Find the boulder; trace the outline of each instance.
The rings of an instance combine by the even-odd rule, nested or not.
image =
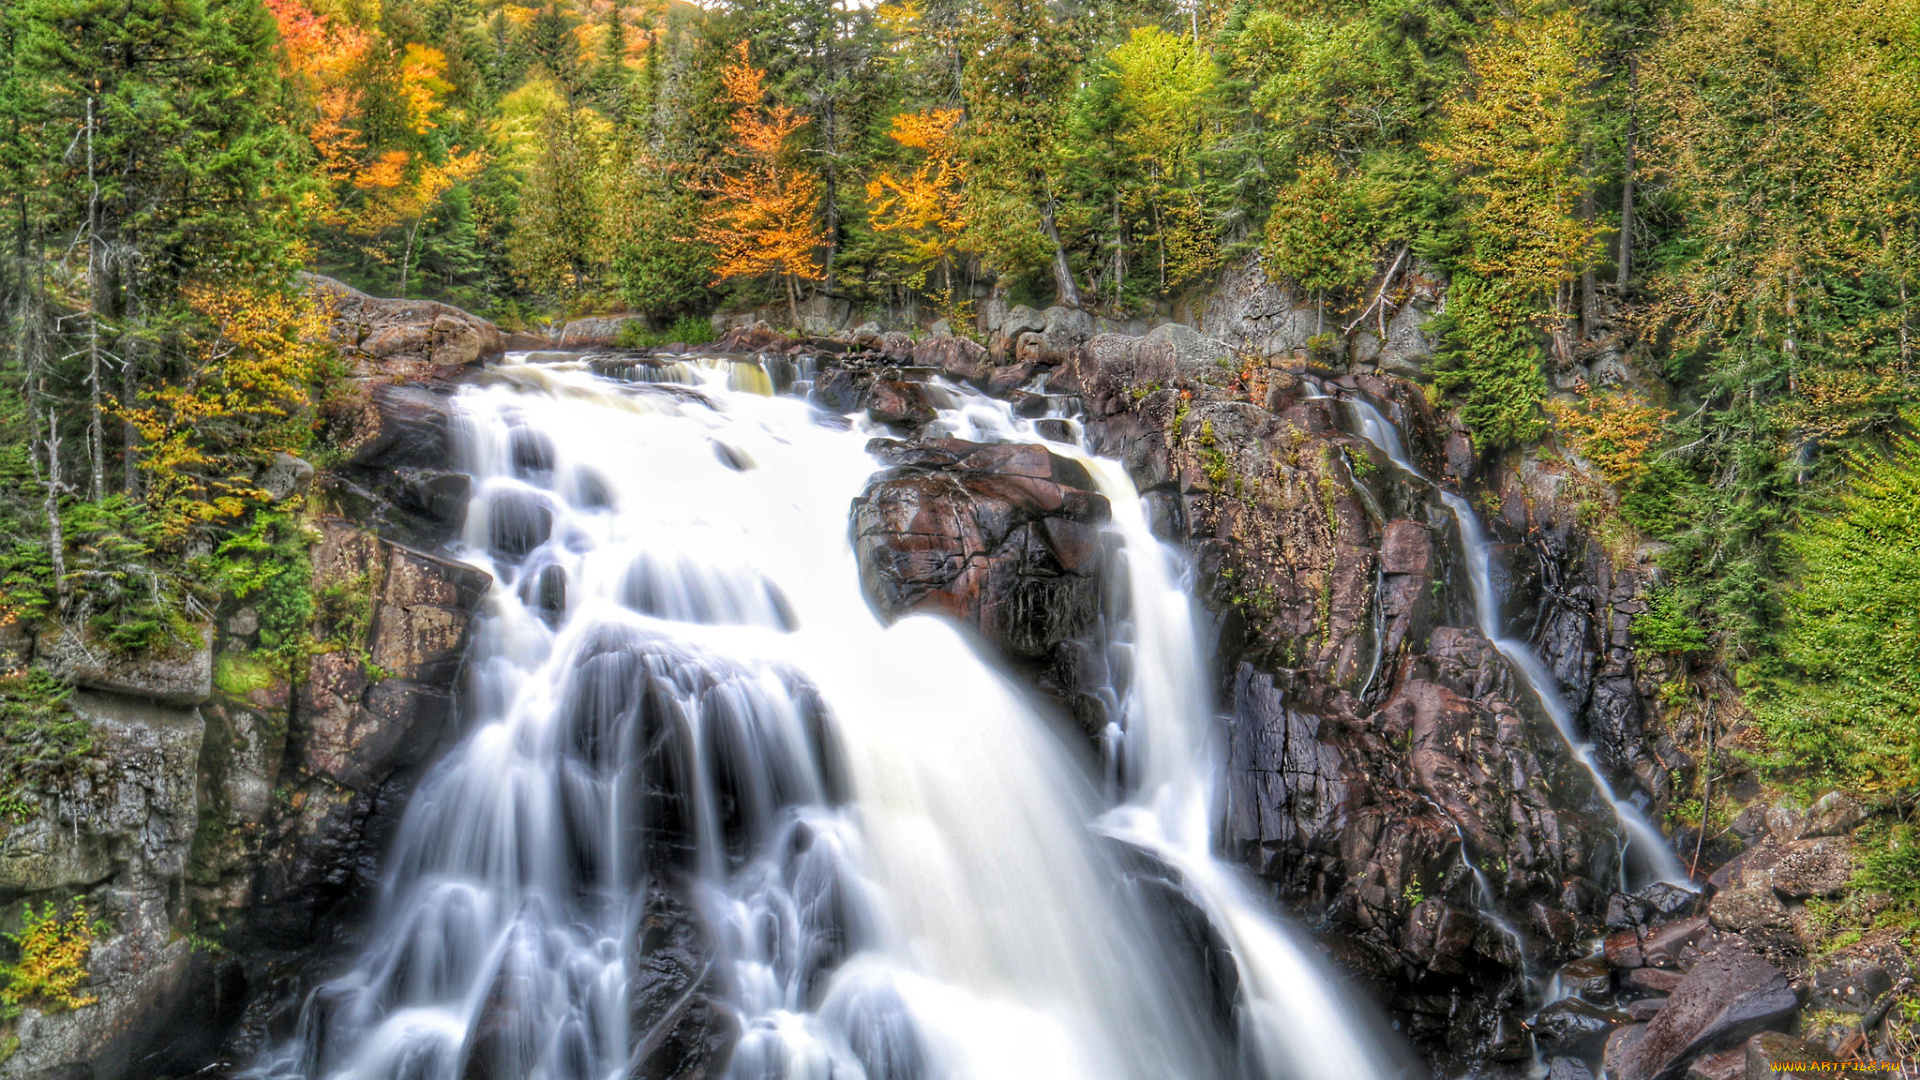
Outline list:
[[[1664,1009],[1635,1034],[1609,1042],[1607,1050],[1607,1071],[1616,1080],[1678,1080],[1693,1059],[1705,1053],[1728,1049],[1794,1012],[1799,1002],[1785,975],[1765,958],[1738,943],[1728,942],[1698,961],[1676,987]]]
[[[1535,1039],[1542,1053],[1551,1056],[1590,1058],[1598,1056],[1613,1031],[1628,1020],[1622,1014],[1605,1010],[1576,998],[1564,998],[1543,1008],[1534,1020],[1533,1027]]]
[[[1778,1032],[1762,1032],[1748,1040],[1744,1048],[1744,1080],[1777,1080],[1785,1076],[1819,1077],[1831,1076],[1835,1072],[1833,1055],[1825,1048],[1805,1039]]]
[[[1866,821],[1870,811],[1861,801],[1850,793],[1836,790],[1822,795],[1809,809],[1806,822],[1800,834],[1801,838],[1837,837],[1848,835]]]
[[[1083,468],[1038,446],[970,443],[953,439],[901,444],[878,439],[869,449],[892,466],[877,473],[854,503],[852,532],[868,602],[889,621],[912,612],[939,612],[974,627],[1014,657],[1039,660],[1088,629],[1099,610],[1100,526],[1110,511]]]
[[[604,348],[615,346],[627,324],[636,324],[645,330],[650,321],[646,315],[627,313],[578,319],[565,324],[557,336],[556,344],[561,349],[581,349]]]
[[[372,297],[331,278],[303,274],[307,286],[331,306],[332,330],[347,356],[357,362],[364,372],[397,379],[441,378],[465,366],[503,355],[506,343],[499,329],[489,321],[451,305],[426,300],[384,299]]]
[[[913,347],[911,357],[914,365],[939,369],[950,378],[964,382],[973,382],[985,379],[992,369],[986,349],[966,337],[940,336],[925,339]]]
[[[1791,899],[1836,895],[1848,886],[1852,872],[1850,842],[1843,837],[1823,837],[1804,839],[1783,839],[1780,834],[1774,833],[1714,872],[1708,882],[1723,893],[1752,889],[1766,889]]]

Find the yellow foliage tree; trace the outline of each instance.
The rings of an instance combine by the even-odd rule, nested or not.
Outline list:
[[[181,378],[145,392],[138,405],[124,412],[145,443],[141,468],[147,478],[148,504],[157,516],[164,536],[177,541],[198,526],[235,520],[266,498],[252,480],[254,470],[280,451],[299,453],[312,433],[307,418],[311,389],[333,347],[328,342],[329,313],[312,294],[202,283],[188,286],[185,296],[195,312],[210,323],[214,332],[199,346],[198,362]]]
[[[1557,401],[1549,403],[1548,410],[1575,452],[1594,464],[1609,483],[1620,485],[1639,476],[1648,468],[1648,452],[1665,437],[1672,412],[1647,404],[1627,392],[1586,393],[1577,405]]]
[[[1466,269],[1488,279],[1501,279],[1522,290],[1549,290],[1568,282],[1589,257],[1599,227],[1579,217],[1579,203],[1584,187],[1577,124],[1596,49],[1592,34],[1574,9],[1495,20],[1484,40],[1469,50],[1470,84],[1449,106],[1440,125],[1440,138],[1427,146],[1428,152],[1459,175],[1460,190],[1467,196],[1471,246],[1463,261]]]
[[[951,108],[895,115],[888,135],[902,146],[923,152],[924,158],[913,172],[903,175],[884,171],[867,184],[871,224],[877,232],[897,235],[904,246],[907,261],[920,268],[920,286],[929,287],[935,271],[941,273],[944,304],[953,308],[953,257],[966,230],[965,177],[954,132],[962,118],[962,110]]]
[[[27,905],[21,931],[4,935],[19,950],[19,959],[12,963],[0,963],[0,1019],[14,1019],[26,1005],[34,1004],[49,1012],[59,1012],[95,1004],[96,996],[80,992],[80,986],[90,975],[85,965],[94,942],[94,930],[84,903],[76,902],[69,916],[63,920],[58,916],[51,900],[39,912]]]
[[[738,44],[736,59],[722,73],[728,101],[735,107],[729,124],[734,141],[726,151],[738,164],[734,171],[720,173],[702,187],[710,197],[697,237],[715,251],[716,284],[735,278],[778,276],[784,284],[794,322],[798,322],[797,280],[818,280],[823,276],[817,253],[825,242],[818,225],[820,182],[814,174],[790,162],[786,144],[791,135],[809,122],[785,106],[764,106],[764,72],[750,65],[746,41]]]

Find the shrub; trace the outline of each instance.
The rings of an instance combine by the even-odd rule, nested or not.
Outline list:
[[[1461,420],[1470,428],[1481,451],[1496,450],[1535,441],[1547,428],[1540,410],[1547,394],[1538,333],[1529,323],[1529,304],[1511,285],[1461,272],[1452,279],[1445,313],[1432,320],[1431,331],[1439,340],[1434,353],[1434,388],[1458,409]]]
[[[78,989],[90,976],[85,965],[94,942],[96,928],[89,918],[83,902],[76,902],[66,920],[59,918],[52,900],[37,911],[29,904],[25,910],[22,930],[3,935],[17,947],[19,955],[13,963],[0,963],[0,1018],[13,1019],[30,1003],[48,1012],[60,1012],[93,1004],[97,998]]]
[[[696,344],[713,340],[711,324],[707,318],[693,315],[683,315],[660,330],[649,330],[639,321],[630,321],[622,325],[614,344],[623,348],[647,348],[671,343]]]

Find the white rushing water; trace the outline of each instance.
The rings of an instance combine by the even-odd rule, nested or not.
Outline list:
[[[1554,678],[1527,643],[1502,634],[1499,598],[1493,585],[1490,562],[1493,546],[1477,514],[1462,496],[1433,485],[1458,526],[1479,630],[1505,658],[1535,696],[1539,704],[1614,815],[1623,845],[1620,869],[1622,890],[1628,887],[1629,866],[1637,862],[1642,883],[1665,882],[1685,886],[1690,881],[1685,869],[1662,835],[1635,806],[1618,796],[1600,768],[1591,742],[1584,737]],[[1396,426],[1370,401],[1356,395],[1346,400],[1358,419],[1358,434],[1406,473],[1431,485],[1432,481],[1412,462]]]
[[[460,555],[495,573],[471,653],[468,732],[414,794],[385,867],[370,940],[350,971],[313,992],[294,1041],[263,1058],[259,1074],[320,1080],[642,1080],[638,1061],[660,1043],[632,990],[660,934],[659,885],[683,892],[717,939],[715,987],[744,1028],[726,1075],[743,1080],[1240,1080],[1318,1076],[1382,1080],[1395,1070],[1384,1040],[1346,1004],[1316,960],[1209,850],[1213,720],[1190,602],[1174,554],[1150,535],[1138,495],[1116,465],[1086,458],[1109,500],[1132,613],[1121,733],[1131,795],[1115,807],[1047,718],[952,625],[924,616],[883,626],[862,597],[847,510],[876,468],[865,431],[768,392],[767,373],[752,365],[689,361],[668,374],[692,387],[620,385],[575,366],[518,367],[460,396],[461,452],[476,485]],[[1167,912],[1131,883],[1154,860],[1231,951],[1239,985],[1225,1020]],[[965,438],[1036,437],[1002,405],[958,390],[940,424]]]

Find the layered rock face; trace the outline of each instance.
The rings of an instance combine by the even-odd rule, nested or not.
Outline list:
[[[1035,540],[1034,503],[980,496],[1036,472],[951,446],[935,452],[913,436],[928,415],[891,402],[932,402],[931,370],[1024,405],[1031,388],[1079,399],[1091,448],[1124,464],[1144,496],[1156,532],[1193,553],[1202,598],[1213,617],[1219,703],[1231,715],[1225,783],[1227,849],[1319,927],[1327,948],[1380,991],[1416,1041],[1444,1059],[1530,1058],[1520,973],[1574,958],[1604,926],[1619,853],[1611,814],[1532,696],[1478,629],[1453,521],[1430,489],[1351,434],[1339,397],[1361,395],[1398,412],[1423,472],[1487,492],[1489,528],[1510,540],[1494,553],[1509,633],[1538,641],[1574,709],[1592,725],[1613,782],[1665,797],[1665,761],[1647,747],[1640,682],[1626,634],[1643,574],[1616,567],[1582,532],[1546,470],[1487,469],[1412,384],[1379,373],[1309,376],[1301,362],[1313,312],[1270,286],[1244,281],[1239,298],[1205,312],[1216,333],[1180,326],[1105,328],[1079,312],[1011,310],[996,326],[984,355],[956,348],[953,362],[822,374],[813,393],[823,408],[866,412],[907,437],[853,512],[868,597],[884,615],[934,610],[972,624],[1030,673],[1046,650],[1082,660],[1066,694],[1060,660],[1037,665],[1040,684],[1093,729],[1107,718],[1098,703],[1100,611],[1078,606],[1101,589]],[[1385,316],[1387,339],[1363,344],[1373,362],[1422,350],[1417,302]],[[1010,635],[1003,614],[1027,590],[1062,589],[1061,619]]]

